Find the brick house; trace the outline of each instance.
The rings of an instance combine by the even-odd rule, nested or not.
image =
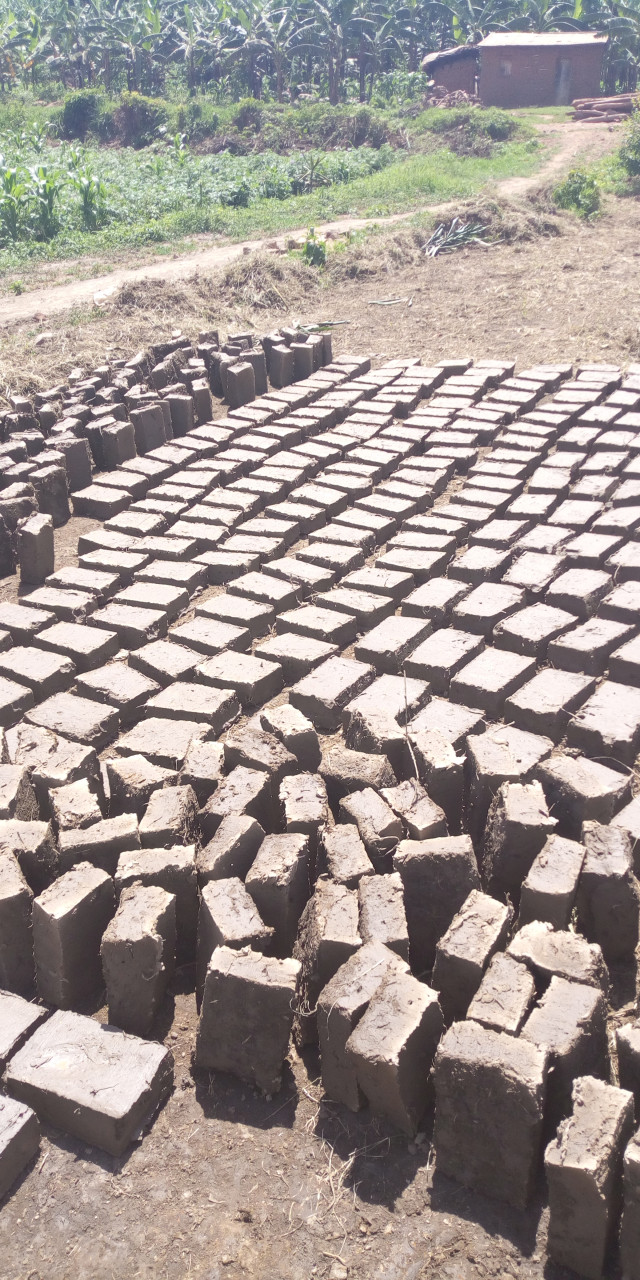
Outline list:
[[[555,32],[549,33],[493,32],[475,46],[464,45],[427,56],[422,62],[423,69],[445,90],[461,89],[477,93],[483,105],[510,108],[529,106],[564,105],[579,97],[597,97],[601,92],[602,57],[608,42],[608,36],[595,32]]]

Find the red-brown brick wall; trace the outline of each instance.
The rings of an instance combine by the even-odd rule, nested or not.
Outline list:
[[[550,106],[558,101],[558,72],[560,58],[568,60],[570,67],[564,100],[569,102],[578,97],[595,97],[601,94],[601,69],[603,46],[596,45],[579,47],[499,48],[483,48],[479,50],[480,61],[479,94],[482,103],[506,108],[530,106]],[[510,63],[511,74],[503,74],[503,63]]]
[[[436,65],[434,69],[433,76],[436,85],[444,88],[448,93],[457,90],[463,90],[470,94],[475,94],[475,81],[477,66],[475,58],[471,57],[462,58]]]

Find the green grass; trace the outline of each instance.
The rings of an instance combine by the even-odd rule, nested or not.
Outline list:
[[[120,167],[122,172],[121,191],[131,192],[131,206],[136,212],[127,220],[116,220],[94,232],[69,227],[48,242],[26,241],[8,245],[0,253],[0,276],[17,275],[30,264],[80,258],[87,254],[93,257],[146,247],[158,251],[199,233],[212,233],[235,240],[272,235],[346,216],[376,218],[450,200],[471,197],[493,182],[535,171],[543,155],[534,140],[500,143],[489,157],[459,156],[444,148],[427,155],[403,155],[367,176],[284,199],[256,198],[245,208],[226,207],[218,203],[199,203],[195,194],[177,200],[179,207],[162,212],[162,201],[166,196],[166,174],[157,176],[162,192],[154,190],[152,167],[141,170],[140,180],[144,189],[133,197],[132,166],[144,164],[144,153],[108,151],[115,178]],[[146,209],[156,208],[157,216],[143,216]]]

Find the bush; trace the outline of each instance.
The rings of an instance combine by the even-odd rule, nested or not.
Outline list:
[[[576,212],[580,217],[589,218],[597,215],[601,206],[601,194],[599,185],[595,177],[583,170],[576,169],[569,172],[565,180],[556,187],[553,193],[553,200],[558,207]]]
[[[153,140],[161,127],[166,126],[168,115],[166,104],[162,100],[150,98],[135,92],[126,92],[121,95],[120,102],[113,115],[118,134],[124,144],[138,149],[147,145]]]
[[[105,100],[103,91],[92,89],[74,91],[65,97],[60,116],[59,128],[62,136],[68,139],[79,139],[84,141],[88,132],[99,134],[101,119],[105,106]]]
[[[625,135],[619,154],[621,163],[629,177],[640,177],[640,110],[635,110],[626,128]]]

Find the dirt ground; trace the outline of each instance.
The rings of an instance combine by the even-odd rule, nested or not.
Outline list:
[[[114,1159],[45,1128],[41,1154],[0,1210],[0,1280],[184,1280],[195,1275],[205,1280],[311,1280],[482,1280],[486,1277],[560,1280],[570,1275],[545,1263],[546,1212],[538,1199],[525,1214],[485,1199],[433,1173],[429,1130],[411,1142],[365,1111],[355,1116],[322,1097],[317,1055],[292,1056],[280,1095],[265,1100],[231,1078],[189,1072],[197,1019],[191,972],[181,971],[159,1019],[158,1034],[175,1054],[177,1088],[146,1137],[124,1159]],[[638,202],[610,200],[603,217],[592,226],[550,214],[543,203],[499,208],[492,216],[519,234],[512,242],[429,260],[420,250],[420,235],[404,230],[348,249],[322,277],[286,258],[241,261],[231,281],[200,274],[195,282],[130,283],[103,310],[75,313],[51,324],[52,340],[37,349],[33,341],[43,327],[25,319],[6,327],[0,340],[0,381],[4,387],[49,385],[77,363],[97,362],[108,351],[126,353],[175,327],[193,333],[218,319],[223,328],[252,323],[261,332],[286,321],[348,320],[335,334],[336,349],[370,353],[375,359],[409,353],[430,361],[454,354],[516,358],[521,368],[540,360],[583,359],[626,361],[640,358],[640,327]],[[80,527],[74,520],[59,536],[59,562],[69,562]],[[392,297],[406,300],[393,306],[374,305]],[[548,233],[523,239],[536,228]]]

